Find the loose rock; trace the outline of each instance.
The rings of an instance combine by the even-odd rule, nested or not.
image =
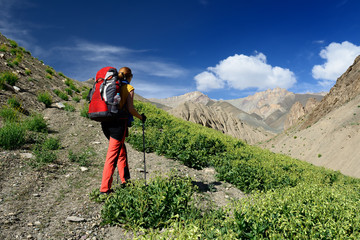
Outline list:
[[[88,171],[88,168],[84,167],[80,167],[80,168],[82,172],[87,171]]]
[[[66,220],[70,222],[82,222],[87,221],[85,219],[80,217],[74,216],[68,216]]]

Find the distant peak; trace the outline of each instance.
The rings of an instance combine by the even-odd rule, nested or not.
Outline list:
[[[206,105],[211,99],[206,95],[198,91],[194,91],[178,96],[176,96],[167,98],[159,99],[154,98],[148,99],[151,101],[163,104],[170,107],[175,107],[185,102],[190,101],[203,104],[204,105]]]

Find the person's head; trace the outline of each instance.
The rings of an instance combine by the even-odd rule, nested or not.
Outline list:
[[[133,76],[132,73],[131,69],[127,67],[123,67],[119,69],[119,77],[122,78],[126,79],[130,84],[130,80],[131,81]]]

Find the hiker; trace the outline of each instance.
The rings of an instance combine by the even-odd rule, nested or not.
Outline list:
[[[105,162],[103,172],[102,181],[100,189],[100,193],[105,193],[107,194],[113,192],[111,188],[113,178],[112,177],[113,174],[117,165],[122,186],[125,186],[130,177],[130,175],[125,144],[125,137],[128,136],[128,117],[131,115],[136,117],[141,120],[144,124],[146,120],[146,116],[143,114],[140,115],[134,107],[133,103],[134,95],[134,88],[130,84],[133,76],[131,69],[127,67],[119,68],[119,79],[121,82],[121,87],[120,92],[121,100],[118,106],[122,116],[115,120],[108,122],[102,122],[101,124],[103,132],[109,140],[109,144]]]

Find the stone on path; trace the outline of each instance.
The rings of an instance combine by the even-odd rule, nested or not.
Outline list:
[[[85,220],[85,219],[80,217],[74,216],[68,216],[66,220],[70,222],[84,222]]]

